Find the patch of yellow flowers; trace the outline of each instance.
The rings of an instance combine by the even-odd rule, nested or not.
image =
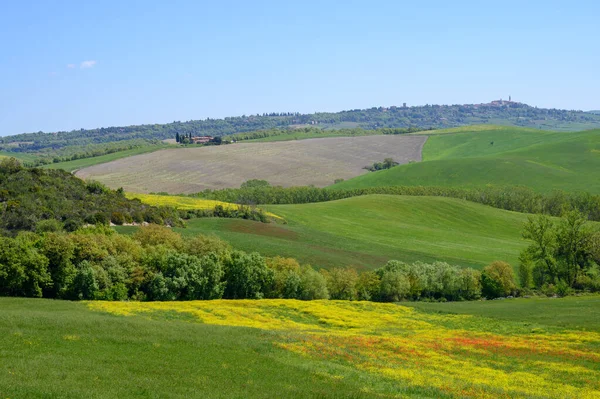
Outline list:
[[[279,331],[275,345],[313,359],[333,362],[396,381],[402,385],[435,389],[442,394],[455,397],[492,398],[533,397],[538,398],[600,398],[600,334],[591,332],[519,332],[508,334],[493,333],[486,326],[486,320],[468,315],[446,315],[423,313],[406,306],[369,302],[270,300],[217,300],[182,302],[87,302],[91,309],[125,316],[158,314],[173,311],[194,315],[201,323],[245,327]]]
[[[164,195],[148,194],[126,193],[126,197],[129,199],[138,199],[143,203],[154,206],[167,206],[183,210],[211,210],[215,208],[215,206],[220,205],[225,209],[237,209],[239,205],[231,203],[214,200],[209,200],[190,197]],[[276,219],[282,219],[281,217],[269,212],[264,212],[268,217]]]

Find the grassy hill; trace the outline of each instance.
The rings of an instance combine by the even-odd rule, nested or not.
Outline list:
[[[433,304],[423,312],[418,304],[399,305],[367,302],[272,300],[165,302],[75,302],[0,297],[0,397],[97,398],[132,397],[157,398],[270,398],[275,391],[277,398],[456,398],[460,397],[585,398],[598,397],[600,390],[599,319],[590,317],[598,307],[598,297],[561,299],[492,301],[488,302]],[[562,322],[575,319],[586,324],[571,323],[565,328]],[[519,319],[510,316],[513,307],[518,310]]]
[[[542,131],[531,129],[474,126],[474,127],[443,130],[431,133],[423,149],[423,162],[404,165],[388,170],[363,175],[335,185],[333,189],[402,185],[417,185],[463,187],[469,188],[490,185],[500,186],[507,185],[522,185],[530,187],[541,192],[548,192],[555,189],[600,193],[600,181],[597,177],[600,169],[600,130],[571,133]]]
[[[409,261],[431,261],[440,260],[459,265],[480,268],[495,260],[503,260],[515,265],[520,251],[526,244],[520,237],[522,225],[527,215],[505,211],[461,200],[436,197],[413,197],[378,195],[371,195],[315,204],[268,206],[262,207],[288,220],[288,225],[259,223],[250,221],[206,218],[191,220],[187,228],[179,230],[182,234],[213,233],[232,243],[235,247],[247,251],[256,251],[268,256],[278,255],[291,257],[318,267],[352,266],[361,269],[371,269],[382,266],[389,259]],[[120,231],[130,231],[135,228],[119,227]]]

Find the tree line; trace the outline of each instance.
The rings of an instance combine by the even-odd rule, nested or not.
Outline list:
[[[72,233],[58,232],[33,233],[24,231],[14,237],[0,237],[0,295],[54,298],[75,300],[84,299],[117,300],[157,300],[240,299],[281,298],[306,300],[321,299],[386,301],[411,300],[467,300],[480,298],[486,287],[481,273],[473,269],[464,269],[441,262],[431,264],[390,261],[383,267],[374,271],[359,273],[352,269],[337,268],[318,271],[307,265],[300,265],[294,258],[264,257],[257,253],[247,253],[234,249],[227,243],[215,237],[204,236],[184,237],[165,227],[150,225],[142,227],[132,236],[122,235],[107,227],[99,226],[84,228]]]
[[[269,257],[237,250],[217,237],[200,235],[186,238],[164,226],[152,225],[140,227],[133,236],[122,235],[103,225],[86,227],[73,232],[21,232],[13,237],[0,237],[0,295],[55,298],[61,299],[144,300],[258,299],[262,298],[360,300],[391,302],[404,300],[437,301],[476,300],[530,294],[534,291],[548,295],[567,295],[573,290],[600,292],[600,232],[591,228],[581,214],[573,211],[557,222],[542,215],[530,218],[523,230],[523,236],[531,242],[521,255],[518,275],[521,285],[517,286],[513,268],[505,262],[496,261],[479,270],[450,265],[444,262],[425,263],[421,262],[408,263],[392,260],[376,270],[359,273],[351,268],[335,268],[317,271],[309,265],[301,265],[294,258]]]
[[[41,151],[36,153],[36,157],[31,161],[23,162],[24,166],[31,167],[36,167],[56,163],[65,162],[95,157],[114,153],[124,151],[143,148],[156,148],[167,147],[161,140],[138,139],[113,142],[83,145],[77,145],[59,148],[46,148]]]
[[[558,190],[548,194],[540,193],[526,187],[520,186],[473,188],[475,189],[422,186],[401,186],[346,189],[333,187],[325,188],[319,188],[310,186],[290,187],[271,186],[265,181],[259,184],[244,185],[237,189],[206,190],[189,196],[234,203],[251,205],[280,204],[296,204],[331,201],[358,196],[377,194],[421,196],[435,196],[462,199],[502,209],[524,213],[541,214],[553,216],[560,216],[571,210],[577,210],[586,216],[589,220],[600,221],[600,196],[587,193],[571,193]]]
[[[330,128],[338,127],[344,123],[354,123],[359,128],[367,130],[386,128],[414,128],[418,130],[462,126],[470,124],[501,123],[509,125],[537,127],[538,121],[543,120],[547,123],[572,123],[576,125],[600,126],[600,115],[576,111],[536,108],[525,104],[513,103],[505,106],[496,106],[488,104],[474,105],[429,105],[409,107],[374,107],[366,109],[357,109],[331,113],[321,112],[310,114],[301,114],[294,112],[248,115],[218,119],[209,118],[184,122],[178,121],[165,124],[152,124],[77,130],[48,133],[40,132],[19,134],[0,138],[0,151],[35,153],[49,149],[140,139],[155,139],[162,140],[179,136],[194,135],[226,136],[240,133],[274,129],[292,130],[297,126],[315,125]]]

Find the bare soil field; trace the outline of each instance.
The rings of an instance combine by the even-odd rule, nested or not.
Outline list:
[[[422,147],[428,137],[422,136],[368,136],[364,137],[338,137],[279,142],[255,143],[239,143],[228,145],[193,148],[168,149],[121,159],[79,170],[76,174],[80,178],[97,180],[113,188],[123,187],[126,191],[144,193],[154,192],[191,193],[203,190],[236,187],[250,179],[265,179],[273,185],[288,186],[313,185],[321,187],[333,184],[335,179],[348,179],[368,172],[362,168],[389,157],[402,164],[421,160]]]

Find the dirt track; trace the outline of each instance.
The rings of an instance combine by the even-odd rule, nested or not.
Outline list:
[[[340,137],[264,143],[240,143],[224,146],[172,149],[134,156],[82,169],[76,173],[81,178],[98,180],[113,188],[123,187],[127,191],[144,193],[153,192],[190,193],[210,189],[237,187],[248,179],[265,179],[273,185],[289,186],[312,185],[321,187],[330,185],[338,178],[348,179],[367,172],[363,167],[390,157],[401,164],[421,160],[422,148],[426,140],[426,136],[367,136],[363,137]]]

